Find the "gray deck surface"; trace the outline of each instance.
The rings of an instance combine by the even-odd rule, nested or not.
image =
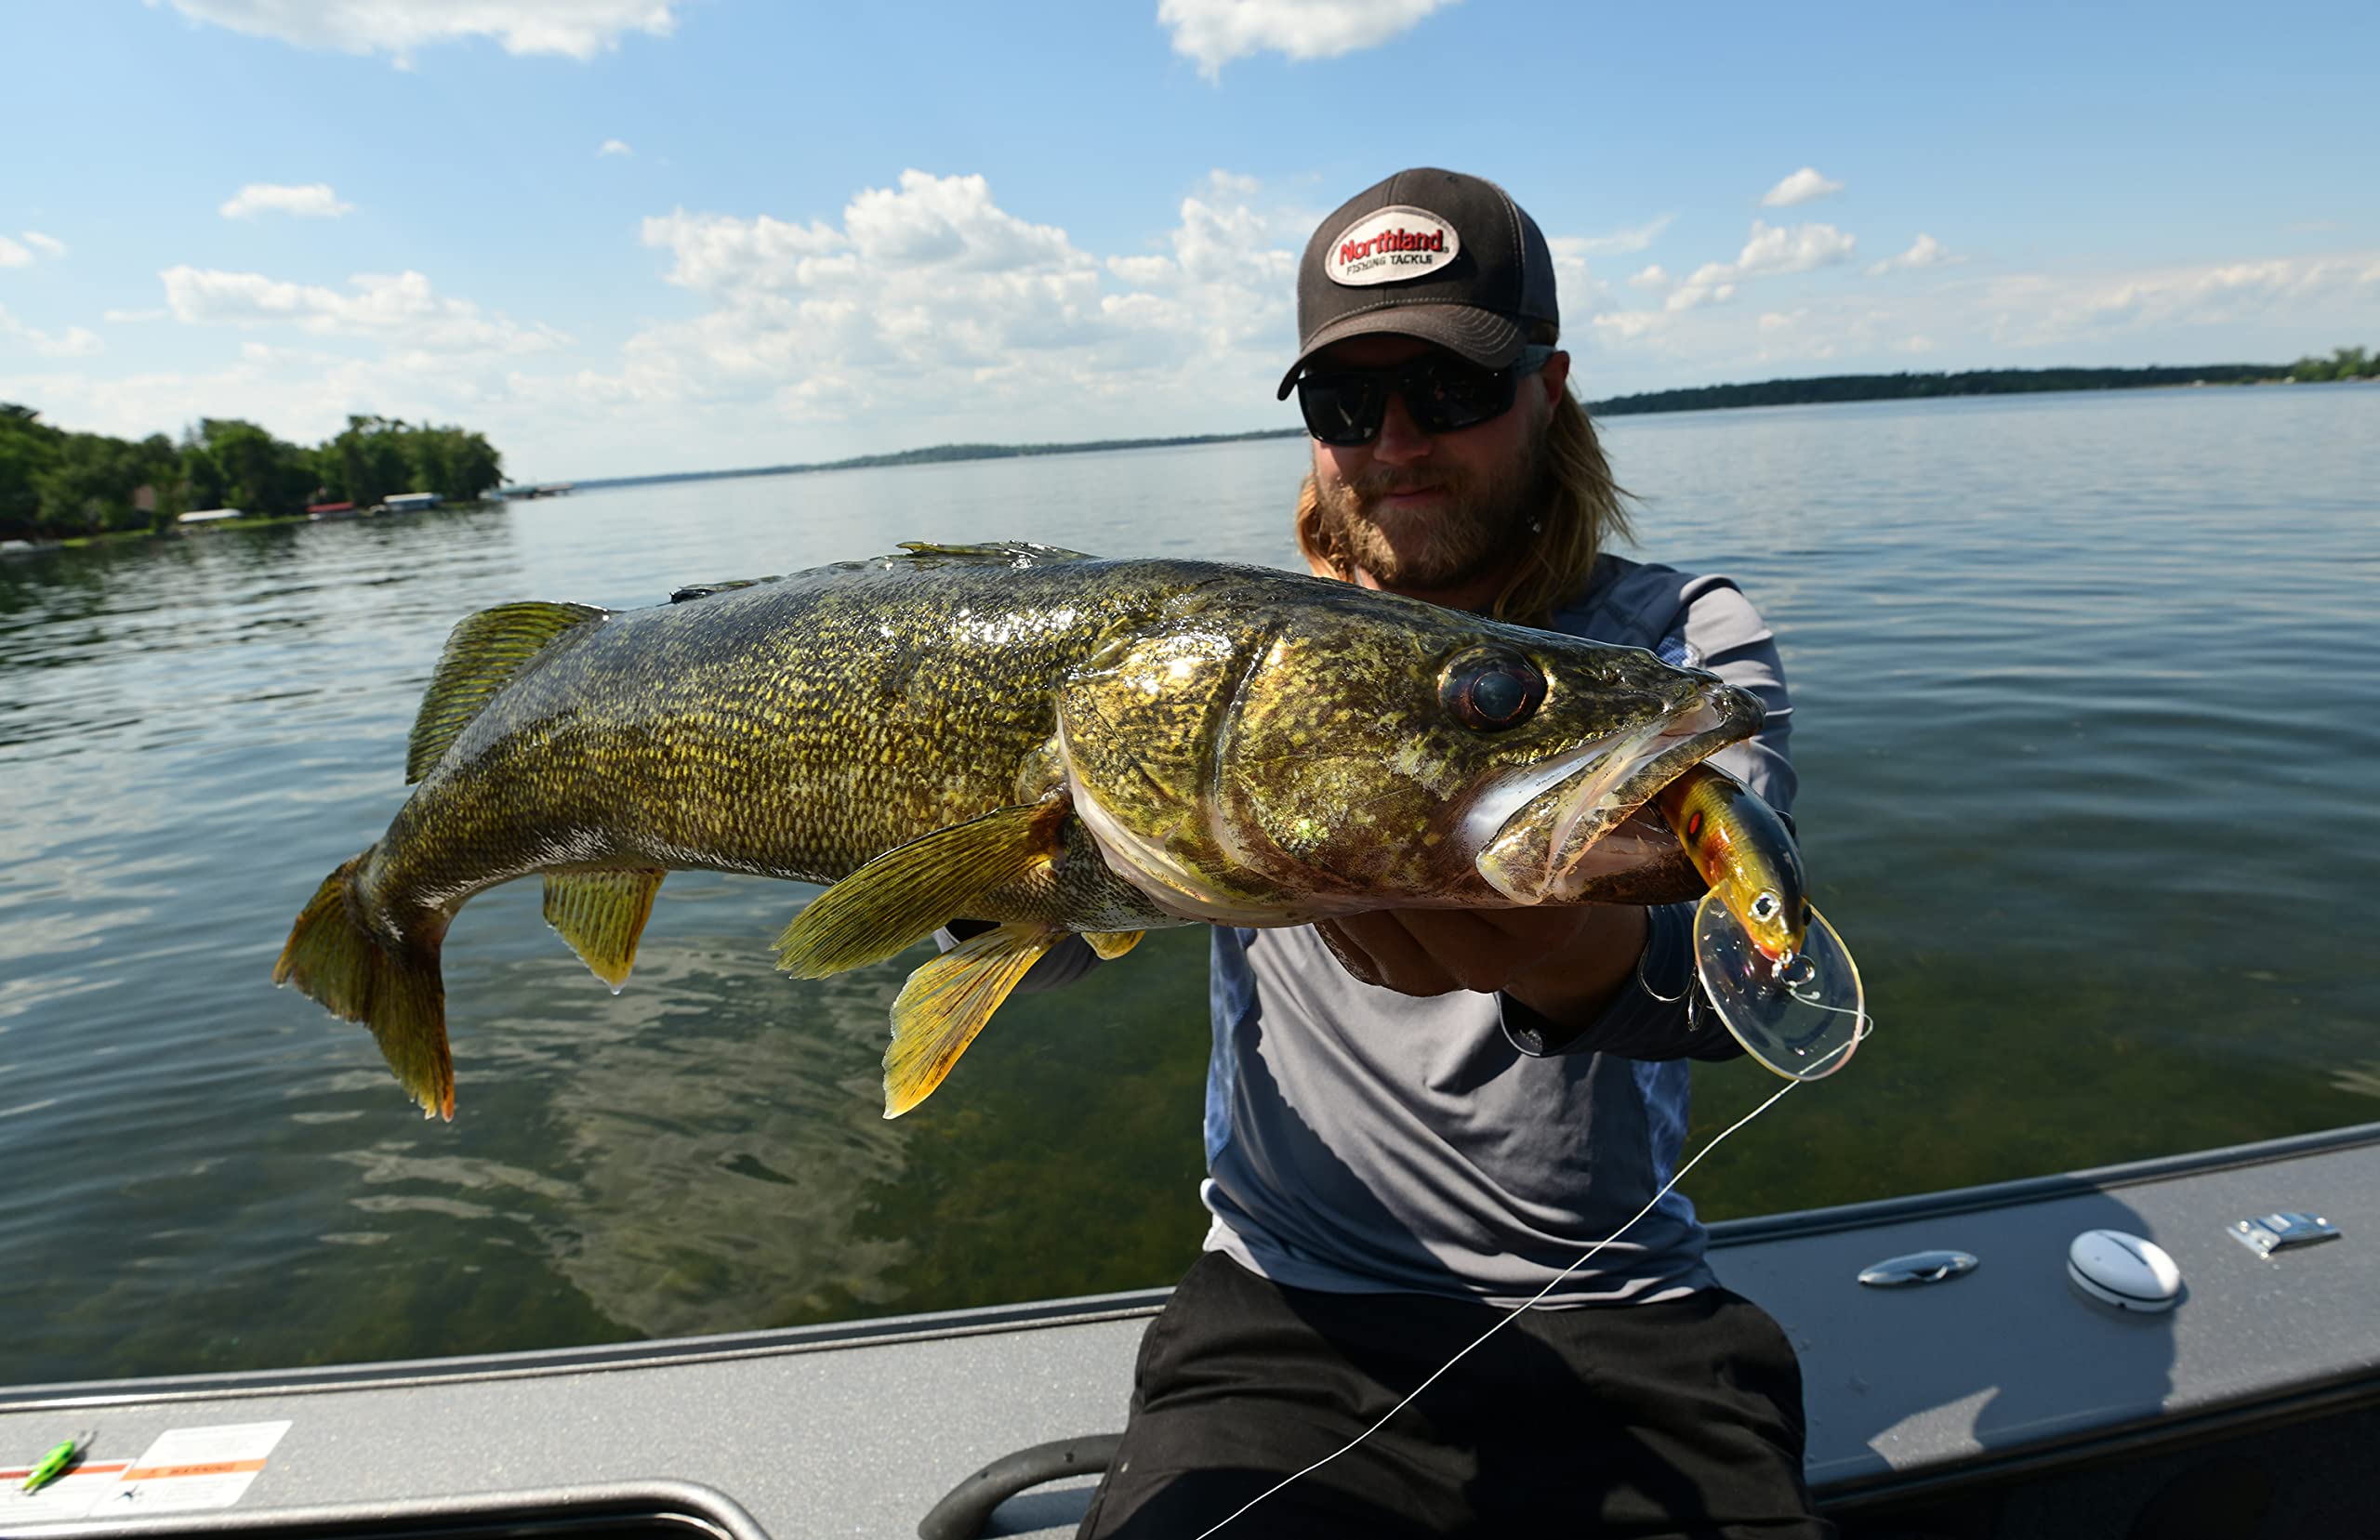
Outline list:
[[[1888,1204],[1809,1216],[1724,1231],[1713,1258],[1723,1281],[1768,1307],[1803,1356],[1811,1433],[1809,1470],[1820,1494],[2156,1420],[2260,1402],[2315,1385],[2380,1376],[2380,1125],[2364,1143],[2291,1144],[2287,1158],[2135,1181],[2114,1177],[2014,1203],[1977,1189],[1965,1212],[1895,1217]],[[165,1381],[0,1390],[0,1468],[24,1462],[79,1427],[100,1430],[95,1458],[135,1455],[165,1429],[286,1419],[293,1425],[232,1516],[251,1522],[278,1511],[390,1507],[474,1494],[562,1492],[617,1482],[690,1482],[725,1495],[770,1536],[907,1536],[935,1499],[972,1470],[1022,1445],[1118,1428],[1149,1296],[1081,1302],[1084,1318],[1037,1325],[989,1312],[964,1319],[965,1333],[841,1344],[817,1333],[774,1333],[668,1345],[651,1362],[609,1362],[602,1352],[438,1362],[408,1378],[364,1384],[335,1370],[283,1377],[285,1384]],[[2127,1317],[2082,1298],[2064,1278],[2065,1246],[2076,1232],[2106,1226],[2159,1241],[2181,1265],[2187,1293],[2170,1316]],[[2230,1220],[2281,1208],[2323,1212],[2345,1238],[2266,1260],[2225,1233]],[[1956,1281],[1900,1292],[1860,1288],[1855,1273],[1884,1257],[1948,1245],[1977,1254],[1982,1266]],[[1086,1484],[1014,1499],[996,1533],[1066,1534],[1083,1508]],[[927,1335],[949,1322],[918,1318]]]

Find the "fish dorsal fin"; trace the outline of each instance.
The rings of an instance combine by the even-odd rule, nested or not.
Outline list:
[[[1055,797],[1046,802],[1004,807],[934,832],[878,856],[812,901],[779,938],[779,967],[800,978],[820,978],[889,958],[925,938],[984,894],[1026,875],[1038,864],[1047,864],[1060,849],[1066,802]]]
[[[777,582],[781,578],[774,576],[742,580],[726,580],[703,584],[688,585],[675,589],[669,597],[672,604],[689,602],[721,593]]]
[[[523,602],[492,608],[467,617],[454,627],[420,706],[409,740],[405,779],[409,784],[421,779],[492,698],[553,639],[580,625],[604,618],[609,612],[597,607],[568,603]]]
[[[976,544],[944,544],[930,542],[901,542],[900,547],[908,557],[883,559],[889,560],[905,560],[924,567],[945,565],[996,565],[1021,569],[1057,563],[1100,559],[1085,553],[1030,542],[1005,541]]]
[[[667,872],[655,867],[549,873],[545,878],[544,916],[592,971],[616,993],[623,986],[633,967],[638,942]]]
[[[1042,954],[1066,933],[1057,928],[1013,921],[973,938],[914,971],[892,1007],[892,1038],[884,1059],[885,1118],[900,1117],[933,1092],[990,1017]]]

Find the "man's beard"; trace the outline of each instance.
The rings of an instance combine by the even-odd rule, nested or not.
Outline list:
[[[1384,587],[1437,591],[1461,586],[1510,563],[1520,554],[1541,520],[1551,491],[1551,454],[1542,432],[1529,435],[1527,457],[1484,479],[1448,466],[1398,470],[1377,468],[1355,481],[1326,482],[1315,477],[1317,514],[1327,547],[1342,550]],[[1440,489],[1448,499],[1434,510],[1403,512],[1380,506],[1378,499],[1393,492]]]

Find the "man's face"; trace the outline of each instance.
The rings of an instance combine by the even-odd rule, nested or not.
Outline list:
[[[1567,355],[1557,352],[1542,371],[1522,378],[1514,407],[1495,418],[1448,433],[1429,434],[1417,426],[1400,395],[1391,395],[1380,432],[1369,443],[1347,448],[1314,443],[1314,472],[1323,525],[1343,541],[1360,567],[1384,588],[1432,591],[1458,588],[1494,574],[1525,548],[1530,520],[1538,516],[1546,488],[1548,461],[1544,431],[1555,393],[1567,383]],[[1316,369],[1380,367],[1402,362],[1434,349],[1416,338],[1382,335],[1347,339],[1316,355]]]

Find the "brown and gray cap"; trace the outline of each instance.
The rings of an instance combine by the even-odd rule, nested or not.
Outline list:
[[[1501,187],[1481,178],[1431,167],[1399,172],[1353,198],[1321,223],[1307,245],[1299,273],[1300,355],[1279,385],[1284,400],[1314,353],[1345,337],[1382,333],[1409,336],[1448,349],[1488,368],[1511,364],[1536,322],[1558,323],[1555,280],[1549,247],[1537,225]]]

